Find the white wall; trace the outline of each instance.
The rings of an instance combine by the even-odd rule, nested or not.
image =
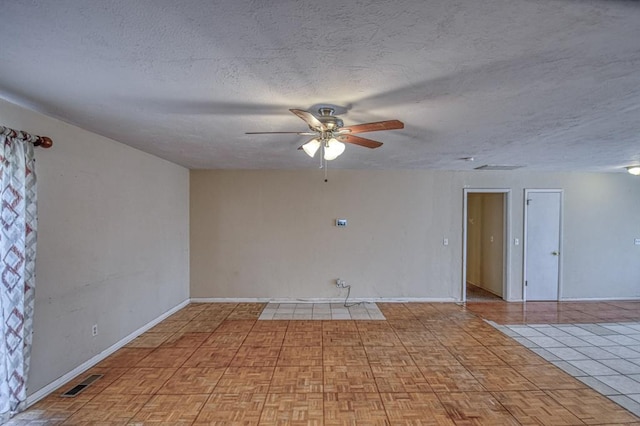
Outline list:
[[[28,393],[32,394],[187,299],[189,295],[188,246],[189,171],[184,168],[81,129],[0,100],[0,124],[53,138],[53,149],[36,149],[39,219],[36,271],[36,296],[33,351]],[[98,323],[99,335],[92,338],[91,326]]]
[[[379,171],[331,170],[328,183],[323,182],[321,171],[191,171],[191,296],[197,298],[333,298],[345,295],[332,284],[338,276],[354,286],[352,296],[367,298],[460,298],[462,282],[462,220],[463,188],[511,188],[509,285],[508,298],[515,301],[522,298],[522,245],[513,246],[513,237],[522,240],[524,188],[564,188],[564,229],[562,298],[640,298],[640,247],[633,244],[634,237],[640,238],[637,216],[640,209],[640,179],[623,173],[609,174],[503,172]],[[335,218],[348,218],[347,229],[334,227]],[[444,237],[449,239],[448,247],[441,244]]]

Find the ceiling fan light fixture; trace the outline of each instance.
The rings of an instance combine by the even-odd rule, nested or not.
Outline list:
[[[302,148],[305,152],[308,155],[313,158],[315,154],[320,147],[320,142],[316,137],[303,145]]]
[[[345,148],[345,144],[341,142],[334,138],[330,138],[326,143],[324,150],[324,160],[330,161],[335,159],[344,152]]]
[[[630,166],[626,167],[626,168],[628,172],[629,173],[633,175],[638,176],[640,175],[640,165],[636,165],[634,166]]]

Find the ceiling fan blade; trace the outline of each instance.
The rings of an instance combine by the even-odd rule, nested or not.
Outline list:
[[[340,135],[335,138],[342,142],[354,144],[369,148],[377,148],[384,145],[380,142],[369,139],[349,134]]]
[[[339,130],[350,130],[350,134],[367,132],[387,130],[404,129],[404,123],[398,120],[389,120],[385,121],[375,122],[343,127]]]
[[[325,125],[319,120],[314,115],[307,111],[296,109],[290,109],[290,111],[305,121],[312,130],[321,131],[326,131],[327,129]]]
[[[249,135],[262,134],[288,134],[305,135],[312,136],[316,134],[315,132],[266,132],[246,132],[244,133]]]

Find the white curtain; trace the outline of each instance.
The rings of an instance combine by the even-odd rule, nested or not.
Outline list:
[[[35,161],[32,141],[25,139],[22,133],[12,137],[0,127],[0,322],[0,424],[26,407],[26,391],[32,339],[34,300],[36,235],[37,223]]]

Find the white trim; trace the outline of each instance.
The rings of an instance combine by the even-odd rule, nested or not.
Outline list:
[[[189,298],[159,316],[145,325],[139,328],[103,351],[91,358],[72,370],[40,389],[27,397],[27,407],[32,405],[48,395],[72,379],[86,371],[118,350],[137,337],[189,304]]]
[[[504,194],[504,201],[503,224],[504,228],[503,245],[503,277],[502,294],[501,298],[506,301],[510,301],[511,247],[511,188],[463,188],[463,233],[462,237],[463,241],[462,248],[462,276],[459,301],[466,304],[467,248],[468,193],[499,193]]]
[[[267,303],[273,300],[270,298],[191,298],[190,301],[192,303]]]
[[[538,193],[559,193],[560,197],[559,216],[559,241],[558,245],[560,254],[558,262],[558,282],[557,297],[556,301],[560,301],[564,300],[562,296],[562,280],[563,250],[564,196],[564,189],[544,189],[524,188],[523,211],[523,249],[522,286],[522,297],[523,301],[527,300],[526,290],[527,272],[527,246],[528,248],[527,233],[528,218],[527,211],[527,201],[529,192]]]
[[[256,302],[263,303],[344,303],[344,298],[298,298],[294,299],[290,298],[192,298],[191,303],[254,303]],[[458,302],[458,300],[452,297],[436,298],[404,297],[387,298],[381,297],[379,298],[350,298],[348,302],[394,303],[417,302],[447,303]]]
[[[463,203],[462,244],[462,281],[460,291],[460,299],[459,299],[461,303],[466,303],[466,294],[467,272],[467,240],[468,234],[467,230],[468,216],[468,195],[471,191],[467,188],[463,188]]]

